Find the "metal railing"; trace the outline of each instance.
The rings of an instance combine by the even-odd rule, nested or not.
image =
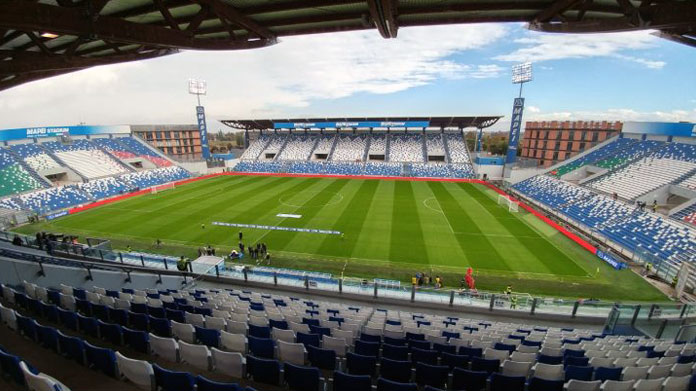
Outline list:
[[[434,308],[452,308],[482,313],[498,313],[511,316],[556,319],[568,319],[579,318],[596,323],[603,323],[616,307],[616,303],[597,300],[575,300],[535,297],[528,294],[513,293],[509,295],[490,292],[425,288],[413,286],[386,287],[364,279],[336,278],[319,273],[299,271],[289,273],[279,269],[271,272],[268,268],[261,268],[257,271],[250,267],[239,265],[233,267],[217,266],[203,271],[191,269],[184,271],[177,270],[175,258],[161,255],[138,253],[127,253],[62,242],[52,242],[47,257],[23,252],[22,247],[12,248],[12,255],[5,248],[3,255],[41,263],[67,263],[80,268],[115,268],[129,272],[135,270],[160,275],[172,275],[184,277],[184,281],[201,280],[225,283],[254,283],[272,287],[309,291],[331,295],[343,295],[365,300],[389,302],[405,304],[414,303]],[[650,320],[668,320],[674,322],[681,322],[688,317],[696,316],[696,308],[693,304],[667,303],[663,304],[644,304],[643,308],[658,308],[650,313]],[[0,235],[0,240],[11,242],[15,237],[19,237],[23,246],[34,248],[45,248],[45,245],[39,246],[35,238],[2,231]]]

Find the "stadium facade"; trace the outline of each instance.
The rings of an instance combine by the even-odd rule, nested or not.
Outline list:
[[[540,167],[546,168],[577,155],[618,134],[622,129],[622,123],[618,121],[613,122],[607,121],[527,121],[525,128],[520,157],[537,160]]]
[[[182,125],[131,125],[131,130],[134,135],[145,141],[150,145],[169,157],[178,161],[202,160],[202,148],[200,132],[196,124],[184,124]]]

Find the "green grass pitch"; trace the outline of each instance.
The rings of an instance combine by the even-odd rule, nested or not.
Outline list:
[[[143,195],[49,222],[22,227],[20,231],[28,233],[44,230],[111,239],[115,247],[152,251],[195,257],[198,246],[212,244],[225,254],[237,246],[238,228],[211,225],[213,221],[338,230],[346,236],[253,229],[243,229],[245,245],[266,242],[272,256],[273,266],[324,271],[340,276],[393,278],[407,282],[416,270],[442,276],[447,286],[457,286],[468,266],[474,268],[478,289],[501,290],[510,283],[515,291],[542,295],[636,301],[665,299],[662,294],[629,270],[617,272],[529,213],[510,213],[505,206],[497,205],[497,194],[484,186],[470,183],[260,176],[219,176],[155,194]],[[281,213],[302,215],[300,219],[276,217]],[[165,243],[161,249],[153,249],[156,238]]]

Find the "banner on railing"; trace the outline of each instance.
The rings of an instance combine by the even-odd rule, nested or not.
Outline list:
[[[619,261],[609,254],[597,249],[596,254],[600,259],[601,259],[613,267],[617,270],[619,270],[623,269],[627,267],[627,263]]]
[[[68,215],[70,213],[66,210],[63,211],[51,214],[45,216],[46,220],[51,220]]]
[[[313,229],[303,228],[289,227],[273,226],[250,224],[234,223],[214,222],[213,221],[212,225],[222,226],[226,226],[244,228],[262,229],[271,230],[285,231],[296,232],[311,233],[328,234],[335,235],[339,235],[342,233],[339,231],[329,230]]]

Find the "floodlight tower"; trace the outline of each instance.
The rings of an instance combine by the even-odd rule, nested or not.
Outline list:
[[[524,105],[524,99],[522,95],[523,84],[532,81],[532,65],[529,61],[525,63],[519,64],[512,67],[512,83],[520,85],[519,96],[514,99],[513,110],[511,120],[508,148],[505,164],[510,165],[516,162],[517,158],[517,148],[519,141],[519,135],[520,131]]]
[[[189,79],[188,84],[188,88],[189,94],[196,95],[197,99],[196,113],[199,132],[200,136],[202,157],[206,160],[210,158],[210,151],[207,136],[207,128],[204,107],[201,105],[200,96],[207,94],[207,85],[206,81],[197,79]]]

